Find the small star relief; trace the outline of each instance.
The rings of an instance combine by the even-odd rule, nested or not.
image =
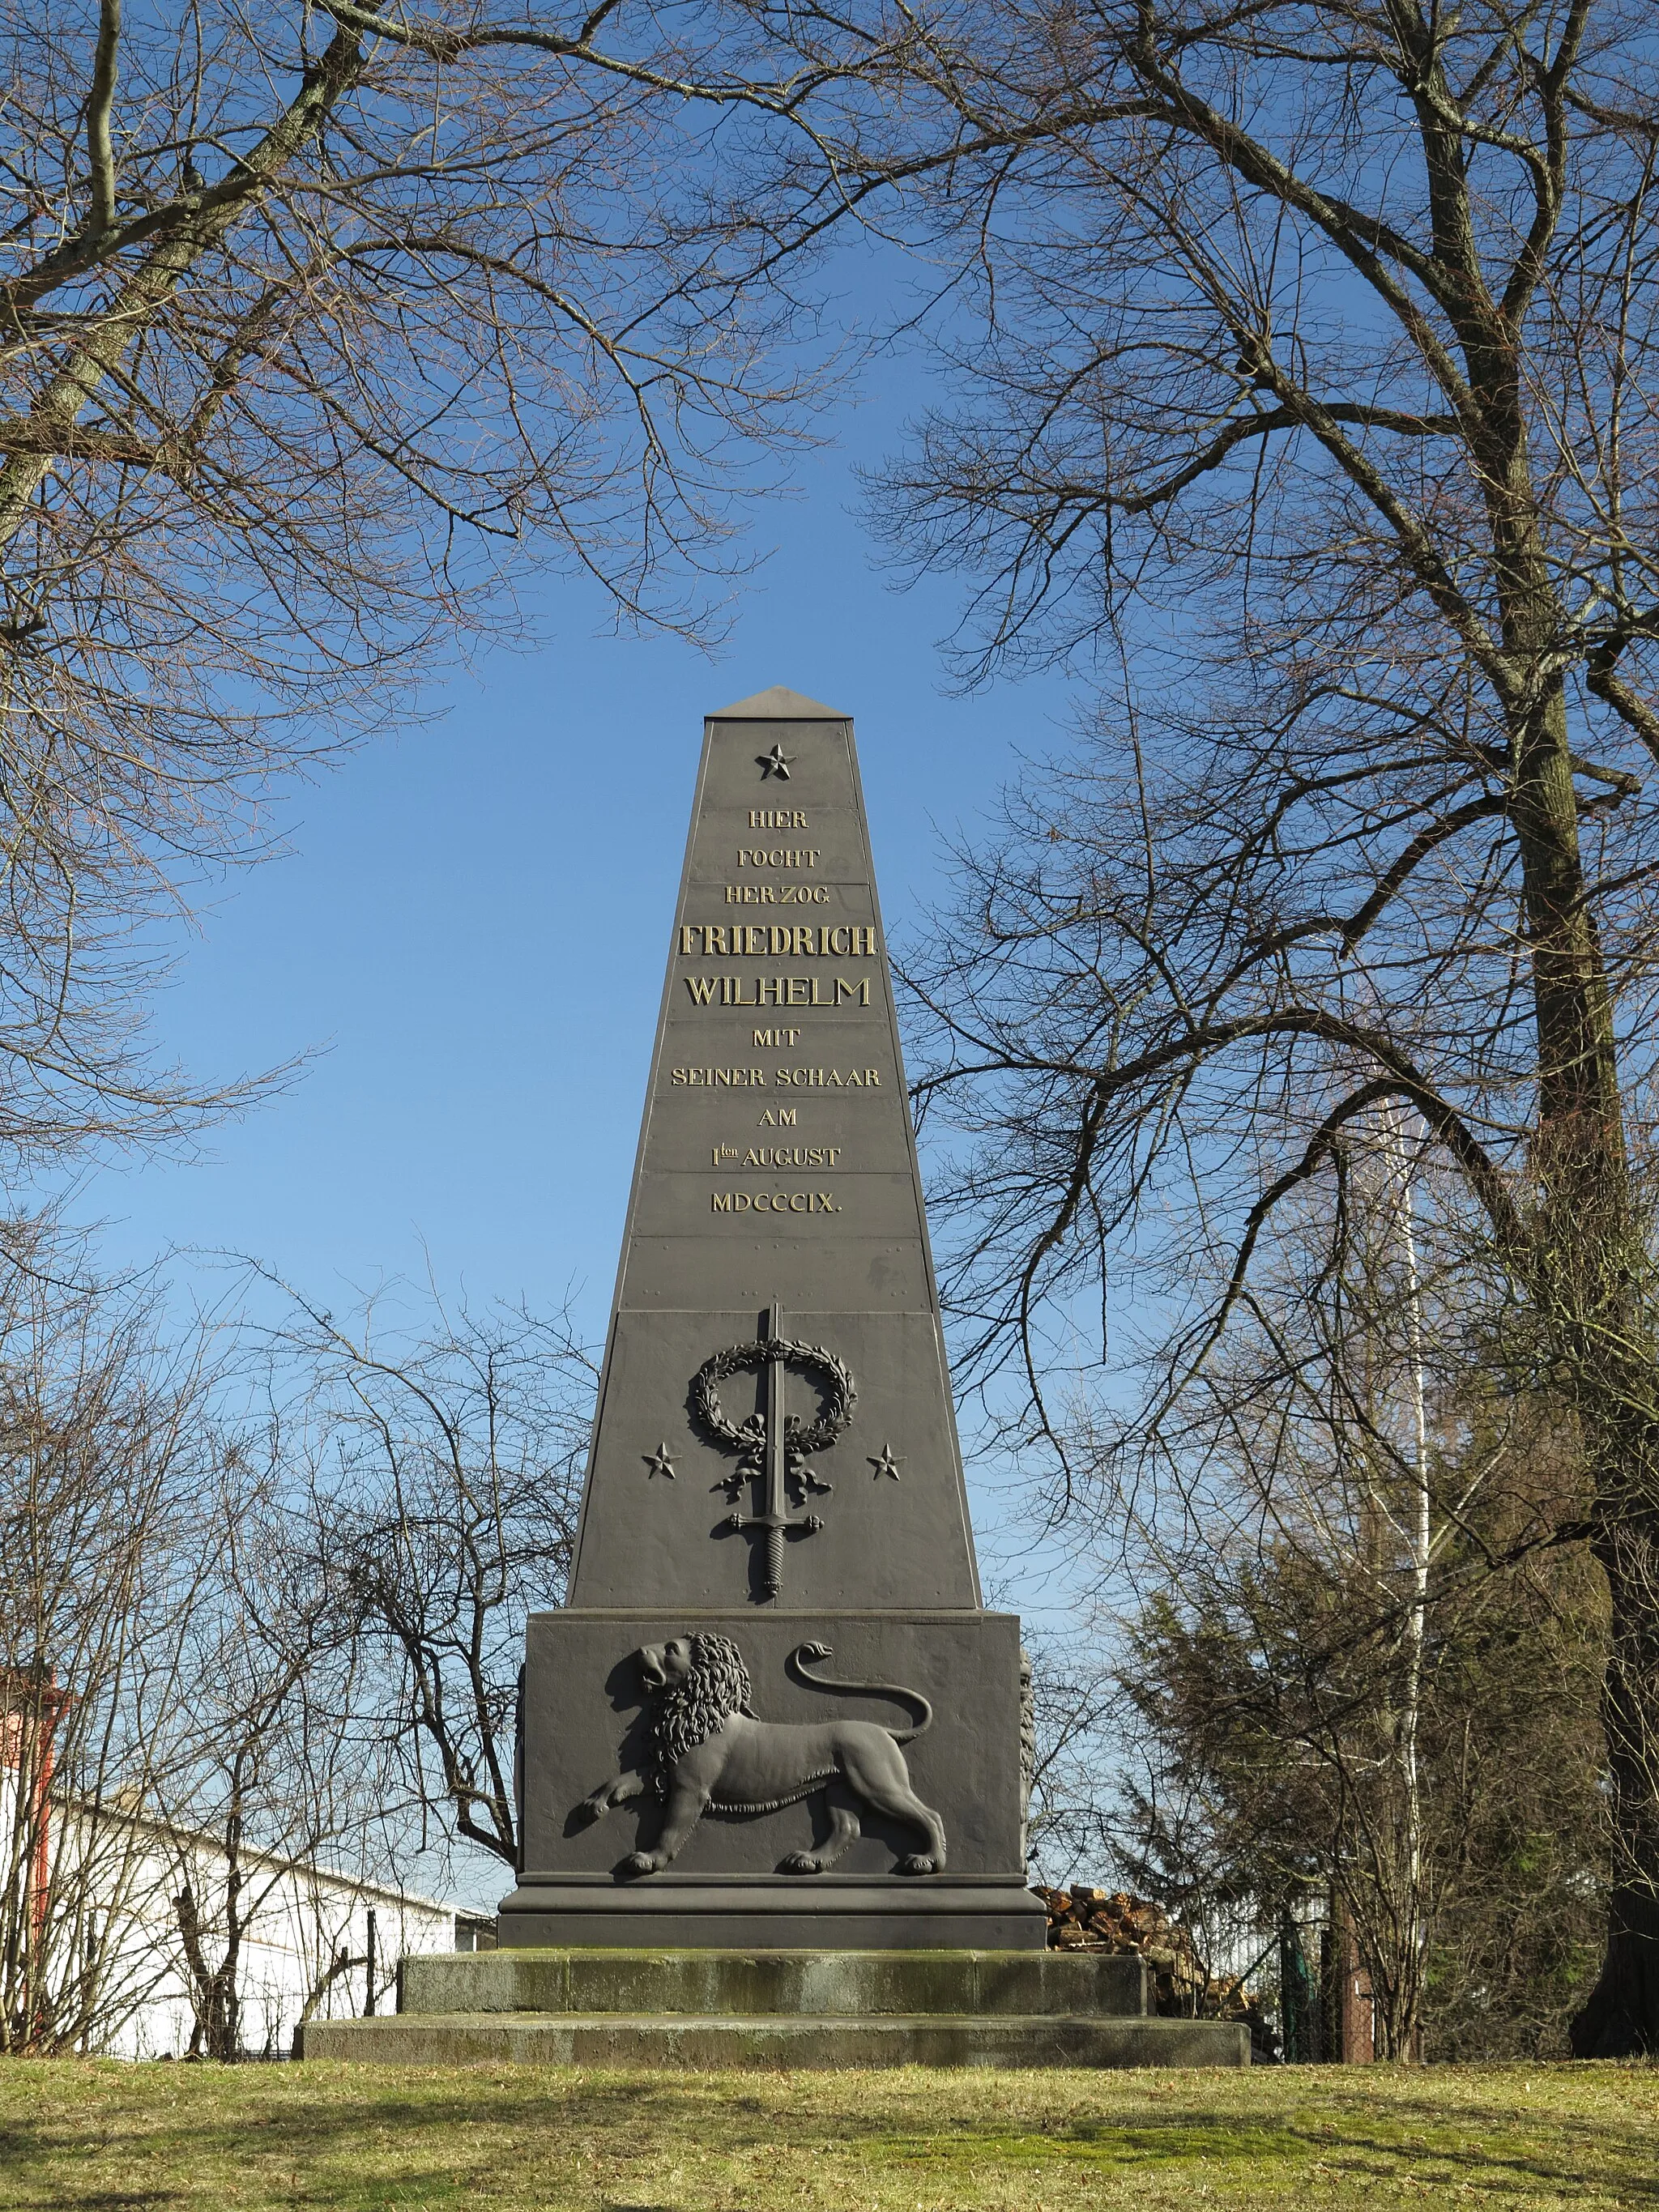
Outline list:
[[[791,765],[798,757],[787,757],[782,750],[781,742],[776,742],[769,754],[756,757],[757,763],[762,766],[764,778],[769,778],[775,774],[782,780],[789,780]]]
[[[651,1478],[661,1474],[672,1480],[677,1479],[676,1470],[672,1463],[667,1443],[665,1439],[659,1446],[653,1455],[643,1455]]]
[[[895,1455],[890,1443],[884,1442],[879,1456],[870,1456],[868,1463],[872,1465],[877,1480],[884,1474],[896,1481],[901,1480],[897,1469],[903,1462],[903,1455]]]

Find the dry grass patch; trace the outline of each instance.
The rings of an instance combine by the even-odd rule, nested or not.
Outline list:
[[[1440,2204],[1510,2208],[1659,2208],[1659,2068],[1267,2069],[1241,2074],[938,2071],[681,2075],[553,2069],[225,2068],[12,2061],[0,2065],[0,2201],[9,2212],[1069,2212],[1069,2207],[1329,2207],[1376,2212]]]

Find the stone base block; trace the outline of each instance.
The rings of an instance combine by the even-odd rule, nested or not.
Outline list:
[[[500,1906],[501,1933],[510,1946],[617,1947],[631,1951],[647,1946],[815,1951],[926,1949],[1043,1950],[1047,1934],[1046,1911],[1019,1876],[943,1875],[881,1882],[831,1875],[808,1881],[766,1875],[690,1876],[671,1873],[621,1885],[608,1875],[526,1875]]]
[[[398,2016],[309,2022],[301,2034],[300,2057],[392,2064],[508,2063],[597,2066],[838,2068],[907,2065],[1012,2067],[1235,2066],[1249,2063],[1249,2034],[1242,2024],[1146,2018],[1145,1966],[1139,1957],[1009,1950],[750,1950],[688,1948],[532,1949],[404,1959]]]
[[[1146,1969],[1139,1956],[1079,1953],[978,1950],[742,1951],[696,1948],[682,1949],[505,1949],[478,1954],[410,1955],[401,1966],[399,2011],[401,2015],[516,2014],[740,2016],[778,2015],[861,2021],[884,2015],[1047,2016],[1089,2019],[1140,2017],[1146,2011]]]
[[[396,2065],[511,2063],[592,2067],[839,2069],[895,2067],[1081,2068],[1242,2066],[1249,2063],[1249,2033],[1241,2024],[1147,2018],[1088,2019],[1000,2015],[891,2014],[869,2018],[733,2017],[493,2013],[404,2015],[353,2021],[312,2021],[303,2029],[301,2055],[307,2060],[344,2060]]]

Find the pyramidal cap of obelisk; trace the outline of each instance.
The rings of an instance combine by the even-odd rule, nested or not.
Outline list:
[[[607,1344],[567,1605],[529,1623],[520,1760],[521,1874],[501,1923],[507,1942],[1040,1946],[1044,1925],[1022,1870],[1018,1621],[982,1610],[869,836],[849,717],[778,686],[708,717]],[[846,1736],[823,1778],[787,1771],[787,1730],[827,1727]],[[690,1697],[702,1735],[672,1769],[662,1749],[667,1716]],[[734,1745],[770,1779],[714,1768]]]

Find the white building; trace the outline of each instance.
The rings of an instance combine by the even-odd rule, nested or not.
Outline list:
[[[398,1961],[404,1953],[475,1948],[483,1922],[456,1907],[313,1863],[245,1852],[241,1858],[242,1910],[246,1917],[235,1969],[240,2046],[252,2056],[286,2057],[301,2017],[331,2018],[395,2008]],[[112,2000],[97,2046],[106,2055],[138,2058],[183,2057],[190,2052],[198,2015],[179,1900],[185,1884],[200,1905],[204,1964],[216,1972],[226,1954],[224,1899],[228,1867],[223,1845],[210,1835],[183,1836],[143,1824],[126,1890],[127,1900],[98,1943]]]
[[[46,2023],[48,2044],[130,2058],[184,2057],[203,2044],[198,2020],[234,1992],[238,2048],[247,2056],[287,2057],[301,2021],[395,2008],[398,1960],[406,1953],[477,1948],[494,1941],[493,1923],[478,1915],[315,1861],[242,1848],[234,1865],[223,1839],[106,1804],[64,1797],[52,1784],[50,1761],[21,1757],[27,1742],[14,1713],[0,1709],[0,1998],[9,2018]]]

